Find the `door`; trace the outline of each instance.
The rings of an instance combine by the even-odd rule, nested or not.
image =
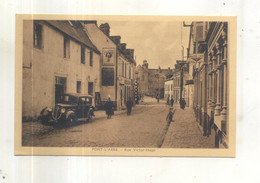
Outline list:
[[[57,103],[61,102],[62,98],[61,98],[64,93],[64,86],[60,84],[55,84],[55,103]]]
[[[55,103],[61,102],[62,98],[61,98],[64,93],[65,93],[66,89],[66,78],[64,77],[55,77]]]
[[[93,82],[89,82],[88,85],[88,94],[93,96]]]

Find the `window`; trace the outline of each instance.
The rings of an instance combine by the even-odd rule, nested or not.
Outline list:
[[[81,93],[81,81],[77,81],[77,93]]]
[[[105,86],[113,86],[114,84],[114,69],[112,68],[103,68],[102,71],[102,85]]]
[[[68,38],[64,37],[64,41],[63,50],[64,56],[63,54],[64,58],[68,58],[69,60],[70,56],[70,40]]]
[[[82,44],[81,46],[81,63],[84,64],[85,64],[85,48]]]
[[[33,44],[35,48],[41,49],[42,47],[42,26],[40,24],[34,23],[33,39]]]
[[[93,66],[93,51],[90,51],[90,55],[89,60],[90,58],[89,65],[92,66]]]
[[[124,67],[124,62],[122,60],[122,76],[124,76],[124,69],[125,65]]]
[[[127,68],[127,64],[125,64],[125,68],[124,77],[126,77]]]
[[[131,79],[131,66],[129,66],[129,79]]]

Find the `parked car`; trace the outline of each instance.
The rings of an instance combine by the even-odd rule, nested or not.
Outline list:
[[[41,111],[40,116],[40,120],[41,120],[43,124],[54,123],[59,123],[64,125],[69,126],[78,121],[79,120],[91,121],[94,115],[94,106],[92,106],[93,98],[91,95],[66,93],[68,94],[66,94],[62,95],[58,103],[57,102],[53,108],[46,107]]]

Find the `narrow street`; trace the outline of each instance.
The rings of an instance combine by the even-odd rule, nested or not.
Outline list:
[[[38,122],[31,122],[23,123],[23,146],[52,147],[128,147],[165,148],[200,148],[213,147],[213,143],[211,139],[203,137],[196,123],[192,109],[186,109],[184,110],[178,109],[178,105],[175,106],[176,110],[174,121],[169,124],[166,120],[166,118],[168,111],[168,107],[162,99],[158,104],[154,98],[146,97],[144,101],[134,107],[131,116],[127,116],[125,111],[116,111],[112,119],[106,119],[105,112],[103,111],[96,111],[94,120],[91,122],[77,124],[69,128],[59,128],[51,126],[45,126]]]
[[[52,127],[47,127],[35,122],[36,127],[31,123],[23,123],[23,146],[60,147],[133,147],[160,147],[163,141],[168,125],[165,119],[168,111],[165,103],[157,104],[155,99],[151,98],[146,98],[148,99],[141,104],[134,107],[131,116],[127,116],[125,111],[116,111],[112,119],[106,119],[105,112],[103,111],[97,111],[95,114],[96,116],[93,121],[85,124],[81,124],[68,128],[56,129]],[[41,125],[44,129],[43,131],[39,130]],[[38,130],[32,135],[33,129]]]

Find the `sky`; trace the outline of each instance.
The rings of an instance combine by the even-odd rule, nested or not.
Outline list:
[[[190,28],[188,27],[182,27],[183,22],[171,21],[133,21],[98,21],[98,26],[103,23],[109,23],[110,27],[110,36],[114,36],[121,35],[121,43],[126,43],[128,48],[134,49],[136,58],[137,65],[143,63],[143,60],[147,60],[150,68],[158,68],[159,66],[163,69],[168,68],[168,67],[173,68],[176,60],[182,60],[182,45],[184,46],[185,56],[188,45]]]

